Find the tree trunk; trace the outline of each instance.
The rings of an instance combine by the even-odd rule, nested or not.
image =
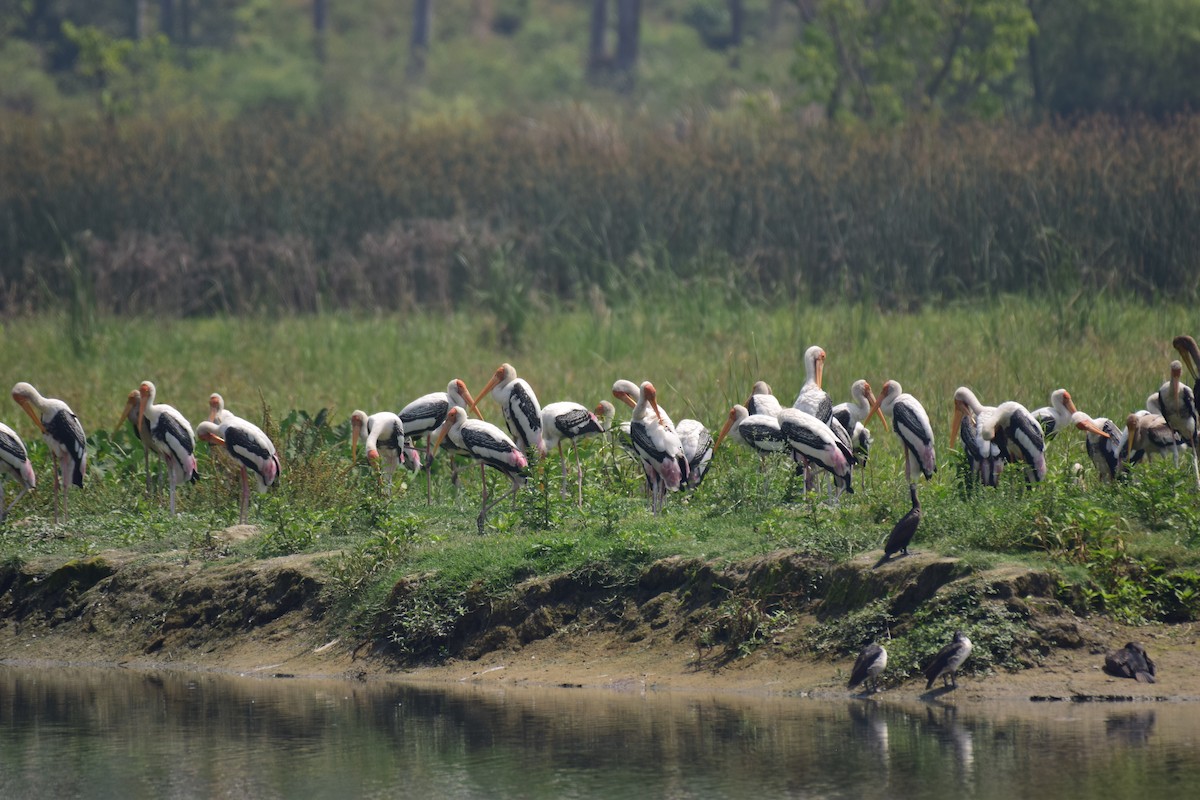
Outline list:
[[[313,0],[312,12],[313,16],[314,44],[315,55],[319,63],[324,63],[326,54],[326,36],[328,24],[328,15],[327,0]]]
[[[413,13],[413,27],[407,71],[408,75],[411,79],[419,78],[424,75],[426,67],[426,61],[431,39],[433,0],[414,0]]]
[[[586,73],[589,80],[596,81],[607,71],[608,59],[606,48],[606,42],[608,7],[608,0],[592,0],[591,16],[589,26],[588,51],[586,67]]]
[[[191,25],[192,21],[191,12],[191,0],[180,0],[179,12],[179,43],[185,47],[189,46],[191,42]]]
[[[135,41],[140,41],[145,37],[146,31],[145,25],[147,0],[130,0],[130,16],[129,37]]]
[[[617,39],[614,69],[621,75],[624,89],[632,88],[639,52],[641,0],[617,0]]]
[[[175,5],[174,0],[160,0],[159,5],[159,31],[165,35],[170,41],[175,41],[176,37],[175,24]]]
[[[1028,59],[1030,74],[1030,81],[1033,95],[1032,102],[1035,114],[1040,115],[1046,109],[1045,86],[1039,44],[1041,29],[1038,4],[1032,0],[1027,0],[1027,6],[1031,16],[1037,28],[1037,32],[1029,37],[1028,44]]]
[[[494,15],[494,0],[472,0],[472,22],[471,26],[472,32],[476,39],[484,40],[490,37]]]
[[[744,35],[744,7],[743,0],[727,0],[727,3],[730,16],[730,47],[739,47],[742,43]]]

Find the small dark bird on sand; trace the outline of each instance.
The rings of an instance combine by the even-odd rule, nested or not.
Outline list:
[[[1155,683],[1156,666],[1139,642],[1129,642],[1122,648],[1108,653],[1105,658],[1104,671],[1116,677],[1131,678],[1142,683]]]
[[[888,658],[886,650],[877,643],[872,642],[864,647],[860,652],[853,667],[847,686],[848,689],[852,689],[857,685],[865,683],[868,691],[873,693],[878,691],[878,677],[886,667]]]
[[[908,547],[919,526],[922,516],[916,483],[910,485],[911,509],[895,524],[884,546],[884,555],[875,566],[877,567],[887,562],[891,557],[897,553],[908,556]]]
[[[948,684],[957,689],[956,673],[968,657],[972,649],[972,644],[962,631],[956,631],[952,642],[941,649],[932,660],[924,669],[924,673],[927,678],[926,690],[932,688],[934,682],[938,677],[942,677],[944,686]]]

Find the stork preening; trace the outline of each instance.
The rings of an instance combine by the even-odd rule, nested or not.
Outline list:
[[[407,459],[412,462],[412,470],[420,470],[420,458],[416,450],[407,446],[404,426],[400,416],[392,412],[380,412],[370,415],[361,410],[354,410],[351,416],[351,433],[352,463],[356,463],[357,446],[360,437],[365,431],[365,446],[369,464],[380,465],[385,484],[390,490],[396,470]]]
[[[528,382],[518,377],[514,367],[506,362],[499,366],[481,392],[481,396],[490,393],[500,407],[507,427],[514,443],[525,452],[536,451],[540,454],[546,453],[541,434],[542,424],[540,403]]]
[[[901,385],[897,381],[887,380],[883,386],[879,396],[871,408],[871,412],[882,411],[881,418],[887,430],[886,416],[891,416],[893,429],[903,445],[905,453],[905,475],[910,484],[916,481],[918,473],[923,474],[928,482],[936,471],[936,456],[934,446],[934,437],[927,413],[919,401],[911,395],[903,392]]]
[[[129,392],[125,406],[114,428],[114,435],[123,423],[127,420],[134,435],[142,446],[144,459],[145,488],[147,499],[152,495],[152,477],[149,459],[150,453],[150,448],[148,444],[149,432],[148,426],[144,418],[139,422],[140,392],[136,389]]]
[[[923,670],[927,680],[926,690],[930,689],[937,678],[942,677],[944,686],[948,685],[952,688],[957,688],[956,673],[969,656],[972,649],[972,643],[962,631],[956,631],[952,641],[940,650]]]
[[[274,445],[262,430],[255,425],[224,410],[220,422],[206,421],[200,423],[196,430],[197,437],[215,445],[223,446],[240,468],[240,487],[239,522],[244,525],[248,520],[249,497],[248,471],[255,474],[257,491],[263,493],[276,482],[280,472],[280,464]]]
[[[155,385],[149,381],[143,381],[139,387],[139,400],[137,430],[147,432],[143,444],[157,453],[164,462],[168,476],[170,515],[176,514],[176,484],[197,480],[197,464],[194,456],[195,435],[188,420],[171,405],[155,403],[156,393]]]
[[[993,441],[986,441],[979,435],[979,418],[986,415],[994,415],[995,408],[982,405],[972,390],[964,386],[956,388],[954,399],[954,414],[950,431],[952,444],[956,434],[962,445],[970,469],[983,486],[997,487],[1004,460],[999,444]]]
[[[764,381],[760,380],[755,382],[745,405],[748,416],[765,415],[776,417],[783,408],[779,400],[775,397],[769,384]]]
[[[852,482],[853,454],[846,445],[835,436],[829,426],[810,414],[794,408],[782,410],[778,418],[781,432],[792,451],[794,460],[808,468],[814,464],[833,475],[833,483],[836,493],[853,493]]]
[[[1045,441],[1050,441],[1061,431],[1072,425],[1072,416],[1077,410],[1069,392],[1063,387],[1050,392],[1049,405],[1038,408],[1030,412],[1042,429]]]
[[[650,489],[651,510],[656,514],[661,512],[667,492],[679,491],[688,477],[689,464],[681,440],[657,404],[657,392],[651,381],[644,381],[641,385],[630,425],[630,434],[633,446],[642,462]]]
[[[688,465],[687,476],[683,487],[692,490],[698,489],[706,474],[713,455],[713,439],[710,432],[705,425],[696,419],[684,418],[676,427],[676,433],[679,437]]]
[[[1044,479],[1047,470],[1044,451],[1045,441],[1041,426],[1024,406],[1014,401],[1005,401],[991,411],[980,415],[978,422],[978,434],[983,441],[997,444],[1009,463],[1022,461],[1026,464],[1025,475],[1027,487]]]
[[[1194,396],[1200,396],[1200,347],[1192,336],[1182,335],[1174,338],[1172,344],[1175,350],[1179,352],[1182,362],[1187,368],[1193,380],[1194,384],[1192,388]]]
[[[547,450],[552,447],[557,449],[561,467],[562,479],[560,494],[564,499],[567,494],[567,464],[563,454],[562,443],[565,440],[569,442],[575,455],[577,473],[578,495],[578,506],[582,508],[583,469],[578,450],[578,441],[586,437],[603,433],[604,427],[597,415],[579,403],[567,401],[561,401],[548,404],[541,409],[541,429],[542,443]]]
[[[528,462],[523,452],[506,433],[496,426],[482,420],[469,420],[466,410],[458,406],[450,409],[437,435],[432,452],[435,453],[447,437],[463,452],[480,463],[482,468],[489,466],[505,475],[512,483],[511,491],[489,503],[486,474],[482,483],[481,507],[477,520],[478,533],[483,534],[487,514],[494,506],[508,497],[516,495],[525,480],[524,470]]]
[[[1125,450],[1127,431],[1116,424],[1110,419],[1104,417],[1091,419],[1091,423],[1099,430],[1099,434],[1089,431],[1086,436],[1086,450],[1102,482],[1110,482],[1119,477],[1125,467],[1126,457]]]
[[[1126,458],[1129,464],[1137,464],[1144,458],[1149,461],[1153,456],[1177,452],[1179,441],[1177,434],[1167,423],[1163,415],[1142,411],[1129,414],[1126,419]]]
[[[851,689],[863,683],[868,693],[874,693],[879,690],[878,677],[886,668],[888,660],[888,654],[882,646],[875,642],[871,642],[862,648],[857,657],[847,684],[847,689]]]
[[[857,379],[851,385],[851,401],[833,405],[832,414],[849,434],[856,468],[861,470],[863,485],[865,487],[865,467],[868,461],[873,440],[870,430],[865,426],[875,404],[875,397],[869,383],[864,379]],[[883,423],[883,414],[876,409],[875,413]]]
[[[27,492],[36,487],[36,478],[23,441],[15,431],[4,423],[0,423],[0,523],[4,522],[8,512]],[[4,486],[5,477],[10,477],[22,486],[21,490],[9,504],[5,505]]]
[[[806,378],[794,402],[792,407],[805,412],[827,424],[832,413],[833,406],[830,396],[822,388],[824,366],[827,354],[820,346],[812,345],[806,351],[804,357]]]
[[[1193,390],[1181,382],[1183,366],[1178,359],[1170,363],[1170,377],[1158,390],[1158,402],[1163,417],[1171,428],[1190,449],[1198,488],[1200,488],[1200,464],[1197,460],[1197,449],[1200,444],[1198,437],[1198,425],[1196,399]],[[1178,446],[1173,449],[1176,465],[1178,462]]]
[[[44,398],[30,383],[20,382],[13,387],[12,397],[27,413],[42,433],[53,460],[55,481],[54,516],[55,524],[60,520],[59,507],[61,494],[61,520],[66,521],[68,513],[68,495],[71,484],[82,488],[87,466],[86,436],[76,416],[64,401],[52,398]]]

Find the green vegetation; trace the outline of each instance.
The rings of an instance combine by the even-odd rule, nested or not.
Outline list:
[[[1032,408],[1062,384],[1089,413],[1120,418],[1163,380],[1172,337],[1194,321],[1190,309],[1098,302],[1086,319],[1026,301],[1005,299],[995,307],[886,315],[858,306],[767,311],[695,301],[669,316],[644,307],[530,315],[524,347],[511,351],[494,338],[493,320],[462,315],[361,318],[340,316],[157,322],[98,318],[92,326],[91,356],[74,356],[66,327],[45,316],[4,323],[0,373],[30,382],[74,405],[90,435],[93,462],[85,490],[72,494],[73,522],[57,528],[49,524],[51,475],[45,448],[15,405],[2,417],[24,435],[38,470],[39,490],[21,501],[0,533],[0,560],[28,560],[44,555],[83,556],[114,548],[187,560],[254,559],[296,553],[327,553],[332,598],[361,635],[393,639],[404,653],[436,656],[454,622],[505,597],[523,579],[563,574],[594,587],[630,587],[649,563],[673,555],[727,564],[785,548],[833,563],[876,548],[907,505],[897,438],[879,429],[865,487],[831,507],[822,496],[805,498],[785,463],[773,466],[771,497],[761,497],[757,458],[733,445],[722,447],[702,488],[686,499],[676,495],[658,519],[648,513],[637,468],[605,441],[586,442],[584,508],[560,498],[557,453],[534,467],[529,489],[494,513],[484,538],[475,534],[479,471],[462,469],[460,489],[451,489],[444,460],[435,463],[435,503],[426,506],[423,477],[401,472],[390,494],[369,466],[348,464],[349,410],[393,408],[458,376],[477,389],[501,359],[511,360],[547,402],[563,398],[595,404],[616,377],[653,378],[666,408],[716,426],[756,379],[767,378],[786,402],[801,382],[803,349],[816,341],[829,351],[825,385],[838,400],[854,378],[898,379],[927,406],[938,437],[939,475],[921,491],[926,515],[914,547],[960,557],[981,569],[1015,561],[1057,574],[1061,599],[1077,608],[1129,620],[1200,619],[1200,501],[1189,469],[1162,460],[1140,467],[1131,482],[1098,485],[1079,436],[1067,433],[1050,443],[1048,480],[1029,492],[1012,469],[999,490],[963,493],[945,433],[954,386],[971,384],[986,401],[1016,398]],[[211,534],[236,520],[236,476],[210,455],[200,457],[201,482],[182,490],[180,517],[167,517],[164,498],[145,499],[139,449],[125,423],[115,435],[102,428],[114,418],[129,388],[145,377],[156,381],[161,399],[198,421],[211,391],[222,391],[231,409],[262,422],[281,452],[285,468],[280,486],[255,501],[259,537],[230,545]],[[771,598],[731,596],[706,640],[736,657],[788,621]],[[926,639],[965,624],[998,665],[1015,625],[981,602],[982,588],[962,598],[961,610],[913,631]],[[870,605],[848,621],[840,647],[861,644],[853,635],[893,623]],[[498,416],[491,398],[480,398],[485,414]],[[903,646],[922,653],[924,638]]]

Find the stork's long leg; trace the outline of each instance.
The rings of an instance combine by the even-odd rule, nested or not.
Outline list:
[[[171,517],[176,515],[176,497],[175,492],[176,486],[175,471],[172,464],[168,462],[167,466],[169,489],[169,508]]]
[[[249,491],[248,480],[246,468],[242,465],[241,470],[241,484],[240,513],[239,520],[240,524],[246,524],[248,519]]]
[[[583,471],[581,459],[578,450],[578,444],[572,439],[572,449],[575,455],[576,459],[578,478],[578,507],[582,510],[582,497]]]
[[[60,473],[60,462],[57,455],[52,455],[52,462],[54,477],[54,523],[58,525],[59,519]]]

